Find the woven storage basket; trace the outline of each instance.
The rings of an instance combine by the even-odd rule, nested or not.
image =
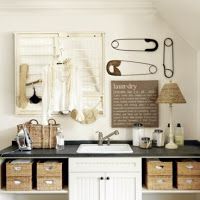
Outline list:
[[[37,177],[42,176],[46,177],[51,176],[55,177],[56,176],[62,177],[62,163],[60,162],[38,162],[37,165]]]
[[[6,163],[6,190],[11,191],[28,191],[32,190],[32,165],[33,165],[32,161],[30,162],[15,162],[9,161],[7,162]]]
[[[152,176],[147,176],[146,179],[146,185],[147,189],[156,190],[168,190],[173,188],[173,185],[172,176],[157,176],[159,175],[155,176],[151,175]]]
[[[177,179],[177,188],[180,190],[200,190],[200,176],[178,176]]]
[[[6,180],[6,190],[11,191],[28,191],[32,190],[32,177],[28,176],[17,176],[15,177],[7,177]]]
[[[53,119],[49,119],[48,121],[48,125],[43,125],[39,124],[37,120],[33,119],[26,123],[25,124],[25,125],[29,131],[30,137],[32,141],[32,148],[55,148],[56,146],[56,136],[58,127],[60,127],[60,125],[56,123],[57,122]],[[23,126],[23,124],[19,124],[21,125],[17,125],[18,132]]]
[[[54,176],[56,177],[51,177],[47,176],[49,177],[37,177],[37,190],[47,191],[58,190],[62,190],[62,177]]]
[[[19,176],[21,177],[30,176],[31,178],[32,174],[32,162],[28,163],[13,163],[10,161],[6,163],[6,176],[8,177],[12,177]]]
[[[146,167],[147,166],[146,170],[148,175],[167,175],[172,176],[172,162],[170,161],[171,162],[167,162],[156,160],[149,160],[148,159],[147,163]]]
[[[62,190],[62,162],[52,161],[48,161],[46,162],[37,162],[37,190],[42,190],[46,191],[51,190]]]
[[[190,161],[188,161],[176,162],[177,168],[177,175],[191,175],[200,176],[200,162],[199,162],[192,160]]]

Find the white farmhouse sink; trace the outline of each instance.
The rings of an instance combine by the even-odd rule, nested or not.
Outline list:
[[[129,153],[133,153],[133,152],[129,144],[112,144],[108,145],[106,144],[102,145],[94,144],[82,144],[78,146],[77,153],[89,153],[106,154],[118,154]]]

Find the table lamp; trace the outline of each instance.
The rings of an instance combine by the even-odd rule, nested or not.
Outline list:
[[[169,104],[170,118],[170,122],[169,139],[169,143],[165,145],[165,148],[170,149],[177,149],[178,147],[174,142],[173,124],[173,119],[172,104],[177,104],[186,103],[186,101],[182,94],[180,89],[176,83],[175,83],[172,82],[164,84],[164,85],[161,90],[160,94],[158,97],[156,102],[159,103],[165,103]]]

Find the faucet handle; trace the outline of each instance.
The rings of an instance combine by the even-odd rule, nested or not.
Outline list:
[[[103,133],[99,131],[97,131],[95,132],[99,135],[102,135],[103,137]]]
[[[110,137],[108,137],[107,141],[107,145],[110,145]]]
[[[115,135],[119,135],[119,131],[117,130],[114,131]]]
[[[99,131],[96,131],[97,134],[98,132],[98,145],[102,145],[103,143],[103,133]]]

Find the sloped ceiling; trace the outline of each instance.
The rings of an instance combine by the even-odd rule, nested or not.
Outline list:
[[[153,0],[156,9],[159,14],[172,28],[196,50],[200,50],[200,0]]]

